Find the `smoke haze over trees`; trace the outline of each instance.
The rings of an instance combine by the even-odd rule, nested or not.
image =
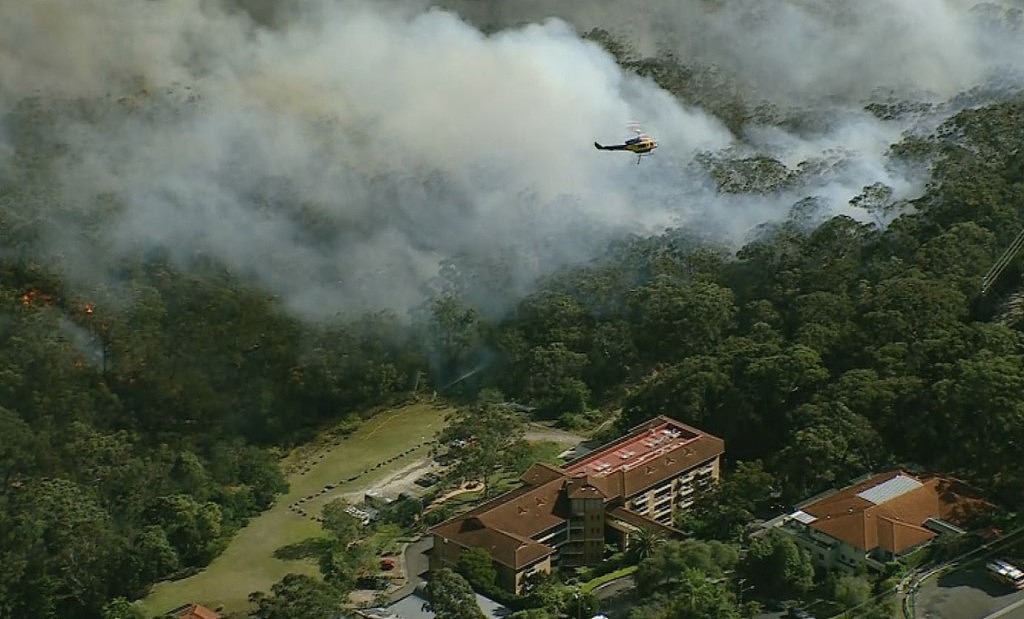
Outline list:
[[[1021,504],[1024,481],[1015,463],[1024,440],[1024,353],[1019,306],[1002,304],[1021,286],[1020,268],[1012,264],[985,298],[979,280],[1024,224],[1024,116],[1020,3],[653,1],[632,12],[615,3],[445,2],[455,13],[416,3],[28,0],[0,5],[0,617],[95,617],[110,599],[142,596],[153,581],[201,568],[286,486],[273,456],[327,424],[361,417],[416,390],[469,399],[491,387],[568,427],[589,424],[622,407],[618,430],[662,412],[725,437],[731,458],[757,463],[694,514],[693,529],[724,538],[735,534],[766,499],[746,494],[771,478],[785,500],[796,500],[892,462],[915,461],[977,481],[1007,504]],[[592,149],[593,140],[620,140],[628,121],[639,120],[662,144],[643,164]]]
[[[279,294],[288,309],[308,319],[388,308],[402,317],[431,294],[452,285],[442,266],[447,264],[477,287],[501,274],[503,285],[474,295],[490,311],[502,311],[557,266],[591,259],[610,239],[680,227],[737,247],[758,224],[785,219],[793,205],[811,197],[817,219],[840,211],[864,220],[879,216],[848,204],[866,186],[882,182],[897,200],[916,197],[923,185],[922,171],[893,165],[885,152],[906,130],[932,128],[949,110],[941,104],[969,87],[1019,87],[1020,50],[1013,46],[1013,16],[968,10],[936,0],[916,10],[898,2],[844,3],[656,2],[629,16],[609,2],[545,21],[563,3],[465,3],[455,7],[486,22],[492,14],[517,27],[484,34],[455,14],[406,3],[331,2],[283,3],[272,10],[258,2],[232,3],[80,2],[68,7],[48,0],[33,0],[0,7],[0,110],[5,110],[0,152],[21,180],[19,199],[34,205],[23,223],[38,241],[27,251],[56,261],[76,281],[106,281],[121,258],[161,248],[182,265],[202,253]],[[663,145],[642,167],[592,149],[593,139],[620,140],[630,120],[639,120]],[[661,83],[638,77],[581,32],[606,26],[643,52],[633,68]],[[904,98],[937,105],[917,114],[881,119],[863,104]]]

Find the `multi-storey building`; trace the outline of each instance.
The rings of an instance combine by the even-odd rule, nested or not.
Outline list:
[[[724,441],[662,415],[633,429],[629,434],[561,467],[536,463],[521,478],[523,486],[432,528],[434,542],[430,568],[454,567],[463,549],[481,548],[490,554],[502,586],[518,593],[527,574],[559,567],[594,565],[602,559],[606,542],[627,546],[630,536],[643,528],[654,528],[671,535],[679,532],[671,527],[673,510],[690,506],[698,493],[718,480]]]

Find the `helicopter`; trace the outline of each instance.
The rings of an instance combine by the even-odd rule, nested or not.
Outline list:
[[[624,143],[615,145],[602,145],[597,142],[593,143],[598,150],[622,150],[631,152],[637,154],[637,165],[639,165],[641,160],[644,155],[650,155],[654,149],[658,147],[657,141],[649,135],[642,131],[636,123],[631,123],[629,126],[633,132],[637,134],[636,137],[626,140]]]

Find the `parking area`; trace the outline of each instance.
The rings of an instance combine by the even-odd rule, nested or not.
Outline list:
[[[915,598],[915,616],[919,619],[984,619],[990,617],[1004,619],[1024,619],[1024,591],[1015,591],[1009,587],[993,580],[986,575],[983,563],[973,563],[968,566],[942,575],[923,583]]]

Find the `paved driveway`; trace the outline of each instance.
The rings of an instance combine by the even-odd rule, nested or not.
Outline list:
[[[592,592],[599,600],[608,600],[618,597],[631,591],[636,585],[633,575],[632,574],[607,582],[595,588]]]
[[[406,545],[404,549],[402,566],[407,583],[387,596],[392,604],[413,593],[418,585],[425,583],[423,576],[429,569],[429,552],[433,546],[433,536],[427,535],[421,539]]]
[[[410,583],[420,583],[424,582],[422,577],[429,569],[429,552],[433,546],[433,535],[425,535],[423,538],[407,545],[404,552],[404,565],[406,577]]]
[[[922,585],[915,598],[915,618],[920,619],[984,619],[990,617],[1004,619],[1024,619],[1024,591],[1014,591],[1007,587],[990,579],[985,573],[983,565],[976,564],[966,568],[961,568],[929,580]]]

